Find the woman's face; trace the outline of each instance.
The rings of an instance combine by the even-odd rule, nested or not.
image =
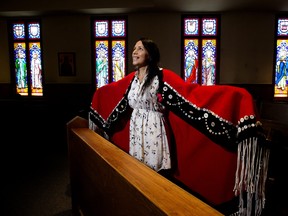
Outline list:
[[[137,67],[139,68],[147,65],[148,52],[147,51],[144,47],[142,43],[142,41],[138,41],[135,45],[133,49],[132,56],[132,62],[133,66]]]

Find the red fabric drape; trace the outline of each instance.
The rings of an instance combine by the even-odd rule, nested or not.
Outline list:
[[[175,142],[171,144],[175,158],[177,166],[174,173],[174,177],[183,183],[193,191],[201,195],[207,202],[217,205],[231,200],[234,196],[233,189],[235,181],[235,174],[237,162],[237,153],[229,151],[224,148],[220,145],[215,143],[202,133],[170,111],[168,116]],[[172,71],[163,68],[163,81],[167,83],[184,98],[200,108],[206,108],[222,118],[236,126],[244,116],[248,116],[255,115],[253,98],[245,89],[229,86],[201,86],[197,84],[190,84],[186,82]],[[96,91],[91,104],[91,108],[100,114],[106,120],[112,111],[117,105],[125,93],[134,75],[134,71],[120,81],[112,83],[101,88]],[[125,116],[128,118],[122,119],[121,127],[117,128],[110,138],[110,141],[125,151],[129,152],[129,116]]]

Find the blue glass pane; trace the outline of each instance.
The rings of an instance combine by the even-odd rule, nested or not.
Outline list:
[[[112,81],[117,81],[121,79],[125,76],[125,41],[123,40],[121,41],[112,41],[112,63],[113,69],[112,74]]]
[[[280,36],[287,36],[288,34],[288,19],[278,19],[278,24],[277,35]]]
[[[95,21],[95,37],[108,37],[109,33],[108,28],[108,21]]]
[[[14,43],[14,57],[15,71],[16,85],[17,93],[21,94],[22,95],[28,95],[27,75],[27,68],[26,49],[26,44],[24,43]]]
[[[31,83],[31,89],[32,95],[34,95],[41,96],[43,92],[42,85],[42,70],[41,53],[41,49],[39,41],[38,43],[29,43],[30,64],[30,71],[31,75],[30,79]]]
[[[24,39],[25,37],[25,25],[23,24],[13,24],[13,38],[16,39]]]
[[[40,24],[38,23],[31,23],[29,24],[28,25],[28,29],[29,39],[40,39]]]
[[[217,32],[217,19],[215,18],[211,18],[207,19],[205,17],[202,21],[202,35],[216,36]]]
[[[107,84],[108,84],[109,80],[108,71],[109,67],[108,48],[108,41],[106,40],[104,41],[97,41],[95,42],[96,58],[96,82],[97,88],[98,88]]]
[[[184,72],[185,70],[184,76],[184,80],[190,83],[197,83],[198,77],[198,57],[199,51],[198,39],[191,40],[187,39],[185,39],[184,44]]]
[[[202,41],[202,85],[212,85],[216,84],[216,40],[214,39],[210,40],[206,40],[206,39]]]
[[[112,21],[112,34],[113,38],[115,36],[119,37],[120,36],[126,36],[125,20],[120,20],[122,21]]]
[[[275,77],[275,85],[274,96],[277,97],[287,97],[288,95],[287,89],[288,83],[287,75],[288,67],[287,60],[288,62],[288,39],[284,40],[277,40],[277,44],[276,51],[277,49],[276,58]]]
[[[184,19],[184,35],[188,36],[191,35],[199,35],[199,20],[197,19]]]

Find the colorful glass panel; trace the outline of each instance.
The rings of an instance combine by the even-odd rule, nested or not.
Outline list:
[[[277,34],[279,36],[288,36],[288,19],[278,19],[278,23]]]
[[[203,39],[202,42],[202,85],[215,85],[216,83],[216,79],[215,81],[216,75],[216,39]]]
[[[198,62],[199,58],[198,59],[199,53],[199,44],[198,39],[185,39],[184,42],[184,73],[184,80],[190,83],[197,83],[198,77],[198,70],[199,66]]]
[[[127,65],[126,51],[127,41],[127,22],[125,17],[121,16],[117,17],[114,16],[110,18],[108,17],[93,20],[94,26],[94,30],[95,34],[93,38],[94,48],[93,53],[95,53],[95,64],[94,62],[95,69],[94,78],[96,88],[99,88],[109,83],[117,81],[121,79],[126,75]]]
[[[275,76],[274,97],[288,97],[287,88],[288,82],[287,84],[288,78],[287,80],[288,63],[287,65],[288,57],[288,39],[284,39],[282,40],[278,39],[277,42],[276,53],[276,57]]]
[[[95,37],[107,37],[109,36],[109,32],[108,29],[109,25],[108,21],[95,21]]]
[[[217,20],[216,18],[212,18],[206,19],[208,18],[203,18],[202,23],[202,35],[205,36],[216,36],[217,32],[217,28],[215,27],[217,27],[216,23],[217,25]]]
[[[21,95],[28,95],[27,68],[26,48],[26,44],[24,43],[14,43],[14,59],[15,67],[16,87],[16,92]]]
[[[42,74],[42,70],[41,51],[40,42],[36,42],[38,43],[29,43],[30,64],[30,75],[31,94],[34,96],[41,96],[43,95]]]
[[[116,21],[112,21],[112,36],[115,37],[121,37],[126,36],[126,34],[125,21],[123,20],[118,21],[114,20]]]
[[[40,39],[40,24],[38,23],[31,23],[29,24],[28,25],[28,31],[29,39]]]
[[[15,80],[16,93],[25,96],[43,96],[42,63],[42,57],[40,29],[40,22],[36,20],[31,22],[21,21],[17,23],[12,23],[9,26],[12,33],[10,36],[13,41],[11,45],[11,49],[13,49],[13,60],[12,65],[14,65],[12,74],[13,73]]]
[[[124,39],[120,41],[112,41],[112,68],[113,66],[112,73],[112,82],[117,81],[121,79],[125,76],[125,61],[126,63],[125,54],[125,48],[126,48]]]
[[[195,19],[197,18],[193,19],[184,19],[184,35],[188,36],[193,35],[199,35],[199,19]]]
[[[181,74],[183,79],[187,82],[192,83],[196,83],[204,85],[215,85],[217,82],[217,75],[218,67],[216,67],[218,63],[218,58],[217,54],[218,44],[219,37],[218,33],[219,17],[217,16],[206,16],[198,15],[200,16],[193,15],[190,17],[185,14],[182,18],[182,38],[183,42],[182,53],[182,69]]]
[[[105,85],[109,83],[109,77],[108,73],[109,67],[109,57],[108,46],[108,42],[107,40],[97,41],[95,42],[96,60],[96,84],[97,88],[98,88]]]
[[[12,29],[13,27],[13,36],[14,40],[21,39],[25,39],[25,25],[23,24],[13,24]]]

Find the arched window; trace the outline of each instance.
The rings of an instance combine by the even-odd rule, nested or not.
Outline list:
[[[288,16],[284,17],[277,17],[276,20],[276,37],[274,59],[275,59],[274,74],[273,80],[274,88],[274,98],[277,100],[287,100],[288,98],[287,84],[288,80],[287,78],[288,66]]]
[[[12,21],[9,25],[9,32],[11,56],[11,67],[12,71],[11,76],[13,84],[17,88],[15,93],[24,96],[43,96],[43,76],[42,57],[41,34],[40,21],[36,20],[24,20],[18,21]]]
[[[217,16],[198,16],[182,15],[182,53],[183,57],[182,68],[182,78],[186,81],[192,83],[198,83],[202,85],[214,85],[218,83],[219,63],[219,28],[220,18]]]
[[[121,79],[126,75],[127,69],[127,21],[126,17],[95,17],[92,19],[93,27],[93,58],[94,66],[93,79],[95,82],[96,88],[98,88],[112,82],[117,81]]]

